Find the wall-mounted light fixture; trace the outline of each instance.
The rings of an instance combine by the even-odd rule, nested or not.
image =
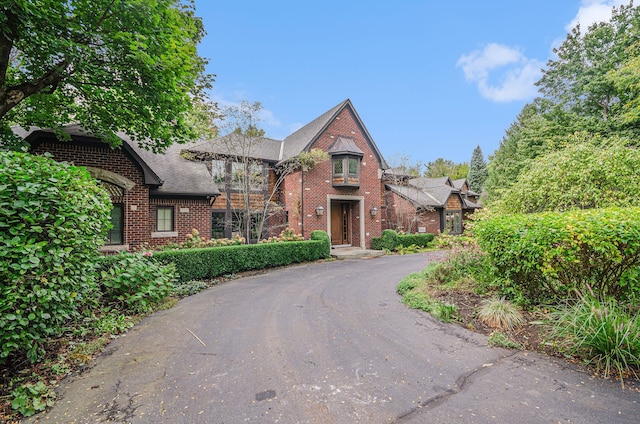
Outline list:
[[[378,208],[375,207],[375,206],[370,209],[370,213],[372,217],[376,216],[378,212]]]
[[[319,205],[315,210],[317,216],[322,216],[324,213],[324,207],[321,205]]]

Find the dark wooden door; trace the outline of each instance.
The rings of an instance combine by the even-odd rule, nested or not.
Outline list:
[[[351,205],[344,202],[332,202],[331,209],[331,241],[333,245],[347,245],[351,243]]]

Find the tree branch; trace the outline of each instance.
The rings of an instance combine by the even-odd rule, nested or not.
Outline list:
[[[40,92],[44,92],[48,88],[49,93],[53,92],[64,77],[63,73],[69,67],[70,63],[67,59],[63,59],[41,77],[34,81],[25,82],[15,86],[8,87],[0,92],[0,119],[10,111],[14,107],[22,101],[32,95]]]

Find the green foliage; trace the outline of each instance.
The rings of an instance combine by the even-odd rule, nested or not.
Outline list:
[[[27,1],[9,0],[0,4],[0,24],[2,28],[0,70],[0,126],[7,129],[9,121],[25,127],[34,126],[56,128],[73,121],[113,144],[118,144],[117,131],[121,130],[150,147],[161,150],[168,145],[196,138],[194,119],[210,120],[212,113],[203,113],[199,105],[206,105],[203,99],[213,77],[204,73],[206,61],[198,56],[196,47],[204,35],[203,23],[194,14],[194,3],[169,0],[146,1],[76,0],[33,0]]]
[[[201,238],[198,230],[193,228],[191,233],[186,235],[186,241],[179,243],[171,243],[161,247],[161,250],[184,249],[222,246],[241,245],[245,243],[245,239],[237,235],[230,239],[223,238],[221,239],[209,239],[205,240]]]
[[[481,147],[478,145],[473,151],[469,167],[469,172],[467,177],[467,181],[471,190],[477,193],[481,193],[483,189],[485,181],[488,176],[487,164],[484,157]]]
[[[78,310],[91,300],[95,292],[94,267],[109,221],[110,200],[107,194],[100,188],[86,171],[63,163],[58,163],[46,157],[38,157],[22,153],[0,151],[0,258],[0,282],[0,363],[13,353],[25,353],[32,362],[40,355],[42,344],[47,336],[59,333],[66,322],[78,315]]]
[[[442,158],[437,158],[436,160],[428,163],[425,170],[424,176],[430,178],[436,178],[448,176],[453,180],[459,179],[467,177],[469,170],[469,165],[466,163],[459,163],[457,164],[450,160],[446,160]]]
[[[331,241],[329,235],[325,231],[317,230],[312,231],[310,236],[310,240],[319,241],[322,243],[319,253],[319,259],[327,259],[331,257]]]
[[[26,417],[32,416],[37,412],[43,411],[54,404],[56,395],[54,390],[41,381],[36,382],[38,383],[26,383],[18,387],[11,392],[11,395],[13,399],[11,403],[12,408]]]
[[[550,336],[556,343],[556,348],[566,354],[581,358],[601,372],[607,377],[615,373],[621,378],[629,371],[633,372],[637,378],[637,372],[640,368],[640,316],[622,305],[614,299],[601,300],[591,294],[581,297],[577,303],[567,306],[552,314],[551,319],[553,326]]]
[[[198,293],[209,288],[209,284],[203,281],[188,281],[175,285],[171,293],[174,296],[181,298],[193,295]]]
[[[398,245],[398,235],[395,231],[390,229],[385,229],[387,230],[383,230],[380,244],[383,250],[394,251]]]
[[[497,331],[493,331],[488,337],[487,341],[490,346],[494,346],[501,347],[509,349],[522,349],[522,346],[518,343],[510,339],[508,336],[501,332]]]
[[[549,61],[541,79],[537,84],[544,97],[538,98],[524,107],[517,119],[507,131],[498,149],[490,159],[488,166],[489,176],[486,185],[489,204],[517,186],[517,178],[524,169],[534,169],[529,162],[540,156],[568,147],[562,140],[575,144],[581,141],[571,137],[573,133],[580,132],[599,136],[603,138],[628,137],[634,145],[638,144],[640,108],[638,76],[640,46],[638,42],[640,15],[640,8],[630,4],[614,10],[610,21],[593,25],[587,29],[575,28],[555,51],[556,58]],[[575,168],[567,166],[564,170],[571,171]]]
[[[408,247],[412,245],[420,247],[426,247],[433,241],[435,236],[429,233],[422,234],[397,234],[397,247]]]
[[[151,309],[152,304],[161,300],[171,293],[176,272],[174,264],[162,265],[141,254],[135,254],[124,252],[118,255],[118,259],[107,269],[100,271],[100,289],[102,293],[101,303],[110,306],[116,306],[120,311],[147,312]]]
[[[543,303],[574,296],[576,289],[582,291],[591,286],[598,296],[611,296],[622,300],[636,298],[640,292],[637,276],[640,265],[640,208],[608,208],[607,209],[579,210],[562,213],[551,212],[527,215],[508,215],[479,222],[475,230],[479,244],[499,273],[506,278],[532,302]]]
[[[94,330],[95,334],[102,335],[108,334],[109,335],[115,335],[123,333],[134,325],[136,321],[133,317],[123,314],[124,311],[121,311],[116,309],[109,311],[103,315],[94,319],[91,325]]]
[[[398,294],[403,295],[407,293],[416,287],[417,287],[424,283],[426,279],[426,274],[429,268],[425,268],[425,269],[419,272],[410,274],[407,276],[398,284],[397,289]]]
[[[245,271],[288,265],[292,263],[311,261],[330,257],[330,240],[325,231],[313,231],[310,241],[297,241],[285,243],[272,243],[197,249],[188,249],[158,252],[154,256],[154,260],[167,264],[175,263],[179,283],[193,280],[208,279],[223,275],[232,274]]]
[[[453,304],[446,302],[437,302],[432,313],[435,317],[441,321],[446,322],[451,322],[455,321],[459,319],[459,314],[457,306]]]
[[[296,234],[293,229],[287,228],[280,233],[279,236],[274,237],[270,237],[266,239],[261,240],[260,243],[273,243],[284,242],[299,241],[303,241],[304,237],[300,234]]]
[[[492,210],[496,213],[531,213],[547,211],[561,211],[575,209],[601,208],[611,206],[634,206],[637,202],[636,193],[640,191],[640,181],[636,172],[640,167],[640,150],[617,144],[610,146],[598,146],[591,142],[583,141],[539,157],[531,161],[518,177],[516,184],[506,191],[500,200],[492,204]]]

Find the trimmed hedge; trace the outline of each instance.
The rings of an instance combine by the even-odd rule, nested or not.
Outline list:
[[[578,210],[563,213],[553,212],[525,215],[508,215],[478,222],[475,231],[480,246],[500,273],[507,278],[532,301],[542,302],[576,296],[576,291],[586,292],[592,289],[597,296],[611,296],[623,301],[640,294],[640,208],[608,208],[604,209]]]
[[[426,247],[434,239],[434,235],[429,233],[425,234],[398,234],[393,230],[383,230],[382,237],[372,237],[372,250],[385,250],[393,251],[400,247],[405,248],[414,245],[420,247]]]
[[[305,241],[231,246],[207,248],[173,250],[154,253],[153,259],[165,264],[174,263],[178,274],[177,279],[179,283],[194,280],[214,278],[218,276],[246,271],[287,265],[294,263],[313,261],[330,257],[330,239],[324,231],[314,231],[311,236],[311,240]]]
[[[428,233],[423,233],[421,234],[410,234],[398,235],[397,239],[398,241],[398,247],[408,247],[414,245],[420,247],[425,247],[435,238],[434,234]]]

